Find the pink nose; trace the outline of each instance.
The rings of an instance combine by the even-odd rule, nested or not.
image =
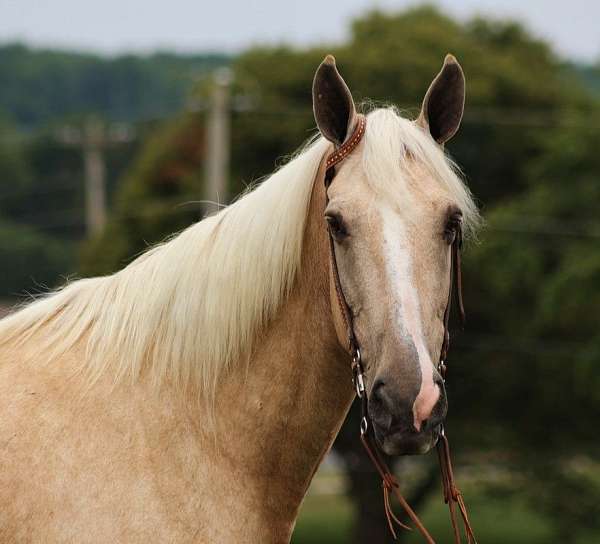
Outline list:
[[[421,388],[414,402],[413,407],[414,427],[419,433],[424,422],[429,419],[433,410],[440,398],[440,387],[431,380],[426,383],[422,383]]]

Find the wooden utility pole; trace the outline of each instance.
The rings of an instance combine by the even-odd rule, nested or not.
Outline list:
[[[57,135],[58,139],[63,143],[80,148],[83,154],[84,164],[85,204],[85,216],[86,228],[88,236],[93,236],[102,231],[106,224],[107,216],[106,177],[106,170],[104,156],[104,149],[110,145],[128,142],[134,138],[134,134],[130,126],[117,124],[107,127],[100,119],[93,117],[88,117],[85,122],[82,130],[72,126],[65,126]]]
[[[212,95],[210,100],[208,120],[206,130],[207,150],[205,180],[205,198],[208,202],[205,206],[205,213],[210,214],[218,210],[220,204],[226,204],[228,197],[229,166],[230,154],[230,87],[232,79],[232,71],[227,68],[221,68],[215,72],[213,78]]]
[[[102,231],[106,223],[106,171],[102,149],[106,142],[104,126],[100,121],[94,118],[89,118],[84,125],[82,144],[84,158],[85,178],[86,223],[88,235],[93,236]]]

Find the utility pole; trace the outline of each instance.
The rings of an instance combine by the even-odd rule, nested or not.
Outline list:
[[[213,78],[212,95],[210,100],[208,120],[206,130],[207,152],[205,178],[205,198],[208,202],[205,206],[205,214],[217,212],[220,204],[225,204],[228,199],[229,166],[230,154],[230,87],[232,80],[232,71],[227,68],[221,68],[215,72]]]
[[[57,134],[57,138],[63,143],[82,149],[84,164],[85,201],[85,216],[86,228],[88,236],[94,236],[101,232],[106,225],[107,215],[106,180],[106,171],[104,155],[105,148],[114,144],[129,142],[135,137],[131,127],[121,124],[117,124],[107,127],[100,119],[93,117],[87,117],[82,130],[72,126],[66,126]]]
[[[84,126],[82,145],[84,158],[85,178],[86,223],[88,235],[93,236],[102,231],[106,223],[106,171],[102,149],[105,143],[104,125],[97,118],[88,118]]]

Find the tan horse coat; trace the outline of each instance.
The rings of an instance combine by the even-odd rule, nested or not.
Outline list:
[[[247,375],[242,369],[230,376],[218,392],[216,433],[211,430],[193,393],[186,395],[166,385],[159,391],[144,382],[113,387],[109,378],[82,394],[82,377],[72,371],[84,350],[75,350],[53,365],[22,364],[27,357],[23,351],[0,351],[0,542],[178,542],[228,542],[251,543],[288,542],[299,508],[313,475],[337,433],[353,397],[349,363],[336,337],[329,287],[327,241],[322,216],[325,202],[322,182],[314,185],[303,248],[303,272],[277,317],[257,343]]]

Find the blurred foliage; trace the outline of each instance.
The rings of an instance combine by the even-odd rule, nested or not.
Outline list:
[[[2,283],[2,292],[10,296],[23,295],[23,284],[29,285],[28,292],[35,295],[46,291],[55,283],[57,277],[63,277],[64,272],[71,268],[75,249],[73,244],[67,244],[40,232],[31,227],[13,224],[0,219],[0,262],[11,264],[3,268]]]
[[[554,532],[547,519],[518,496],[504,496],[493,498],[482,492],[480,486],[470,485],[463,488],[468,499],[471,518],[477,522],[477,533],[478,541],[486,544],[544,544],[563,541],[558,538],[553,538]],[[353,513],[352,504],[347,499],[336,496],[309,493],[304,503],[291,544],[346,544],[356,538],[356,529],[352,521]],[[439,496],[435,494],[419,510],[419,514],[438,544],[454,544],[454,539],[449,530],[449,525],[447,508]],[[409,532],[401,530],[400,535],[409,544],[422,544],[423,537],[416,531]],[[370,533],[363,542],[380,544],[387,541],[378,539],[376,533]],[[387,527],[383,513],[379,504],[379,522]],[[594,540],[578,540],[582,544],[588,544]]]
[[[159,117],[175,113],[183,107],[190,84],[199,76],[216,67],[228,63],[228,56],[221,54],[191,55],[179,55],[159,53],[146,57],[128,55],[111,58],[104,58],[97,55],[33,49],[18,44],[0,45],[0,109],[11,113],[13,119],[19,126],[34,127],[42,123],[68,115],[96,113],[108,118],[127,121]]]
[[[64,277],[77,269],[77,246],[86,234],[83,173],[83,154],[80,148],[62,142],[57,135],[59,125],[51,125],[25,136],[16,130],[14,125],[5,120],[0,122],[0,219],[2,243],[0,247],[3,281],[0,285],[0,298],[14,298],[40,286],[55,287],[64,281]],[[131,160],[149,127],[141,123],[137,128],[138,138],[134,141],[107,148],[104,153],[107,173],[106,180],[109,197],[114,192],[118,175]]]
[[[595,149],[600,127],[600,107],[589,85],[595,86],[597,70],[585,71],[586,86],[575,67],[563,64],[546,43],[532,38],[519,24],[476,19],[462,24],[427,6],[396,14],[370,13],[354,21],[347,44],[298,50],[287,47],[253,48],[233,59],[235,103],[246,103],[233,113],[230,194],[238,194],[248,183],[274,170],[274,160],[290,153],[313,132],[311,83],[314,71],[326,52],[333,52],[358,102],[371,98],[363,107],[392,102],[415,116],[424,93],[448,51],[458,56],[467,76],[467,107],[462,128],[448,149],[462,167],[488,221],[478,243],[471,243],[465,254],[464,279],[468,316],[467,331],[454,334],[449,363],[449,433],[458,466],[475,466],[484,472],[509,474],[500,486],[488,486],[490,495],[526,498],[561,543],[584,541],[591,534],[600,534],[598,444],[594,431],[600,412],[600,333],[596,324],[600,307],[600,222],[598,218],[600,157]],[[105,233],[84,245],[81,270],[86,274],[108,273],[121,267],[151,243],[157,242],[200,217],[204,152],[204,114],[185,114],[161,125],[147,141],[114,193],[112,214]],[[349,468],[356,528],[382,525],[379,484],[359,447],[356,411],[352,412],[335,446]],[[0,151],[0,175],[13,177],[15,188],[26,187],[36,175],[17,153]],[[427,504],[432,472],[433,462],[410,490],[413,499]],[[192,98],[201,103],[210,87],[202,80]],[[19,214],[7,205],[0,213],[14,221]],[[358,543],[374,533],[354,531]]]
[[[109,273],[124,266],[150,243],[156,242],[200,219],[201,206],[196,199],[201,192],[202,160],[204,145],[203,124],[199,116],[185,116],[179,118],[152,136],[126,175],[116,196],[112,215],[106,228],[99,237],[92,239],[83,246],[80,272],[84,275],[93,275]]]

